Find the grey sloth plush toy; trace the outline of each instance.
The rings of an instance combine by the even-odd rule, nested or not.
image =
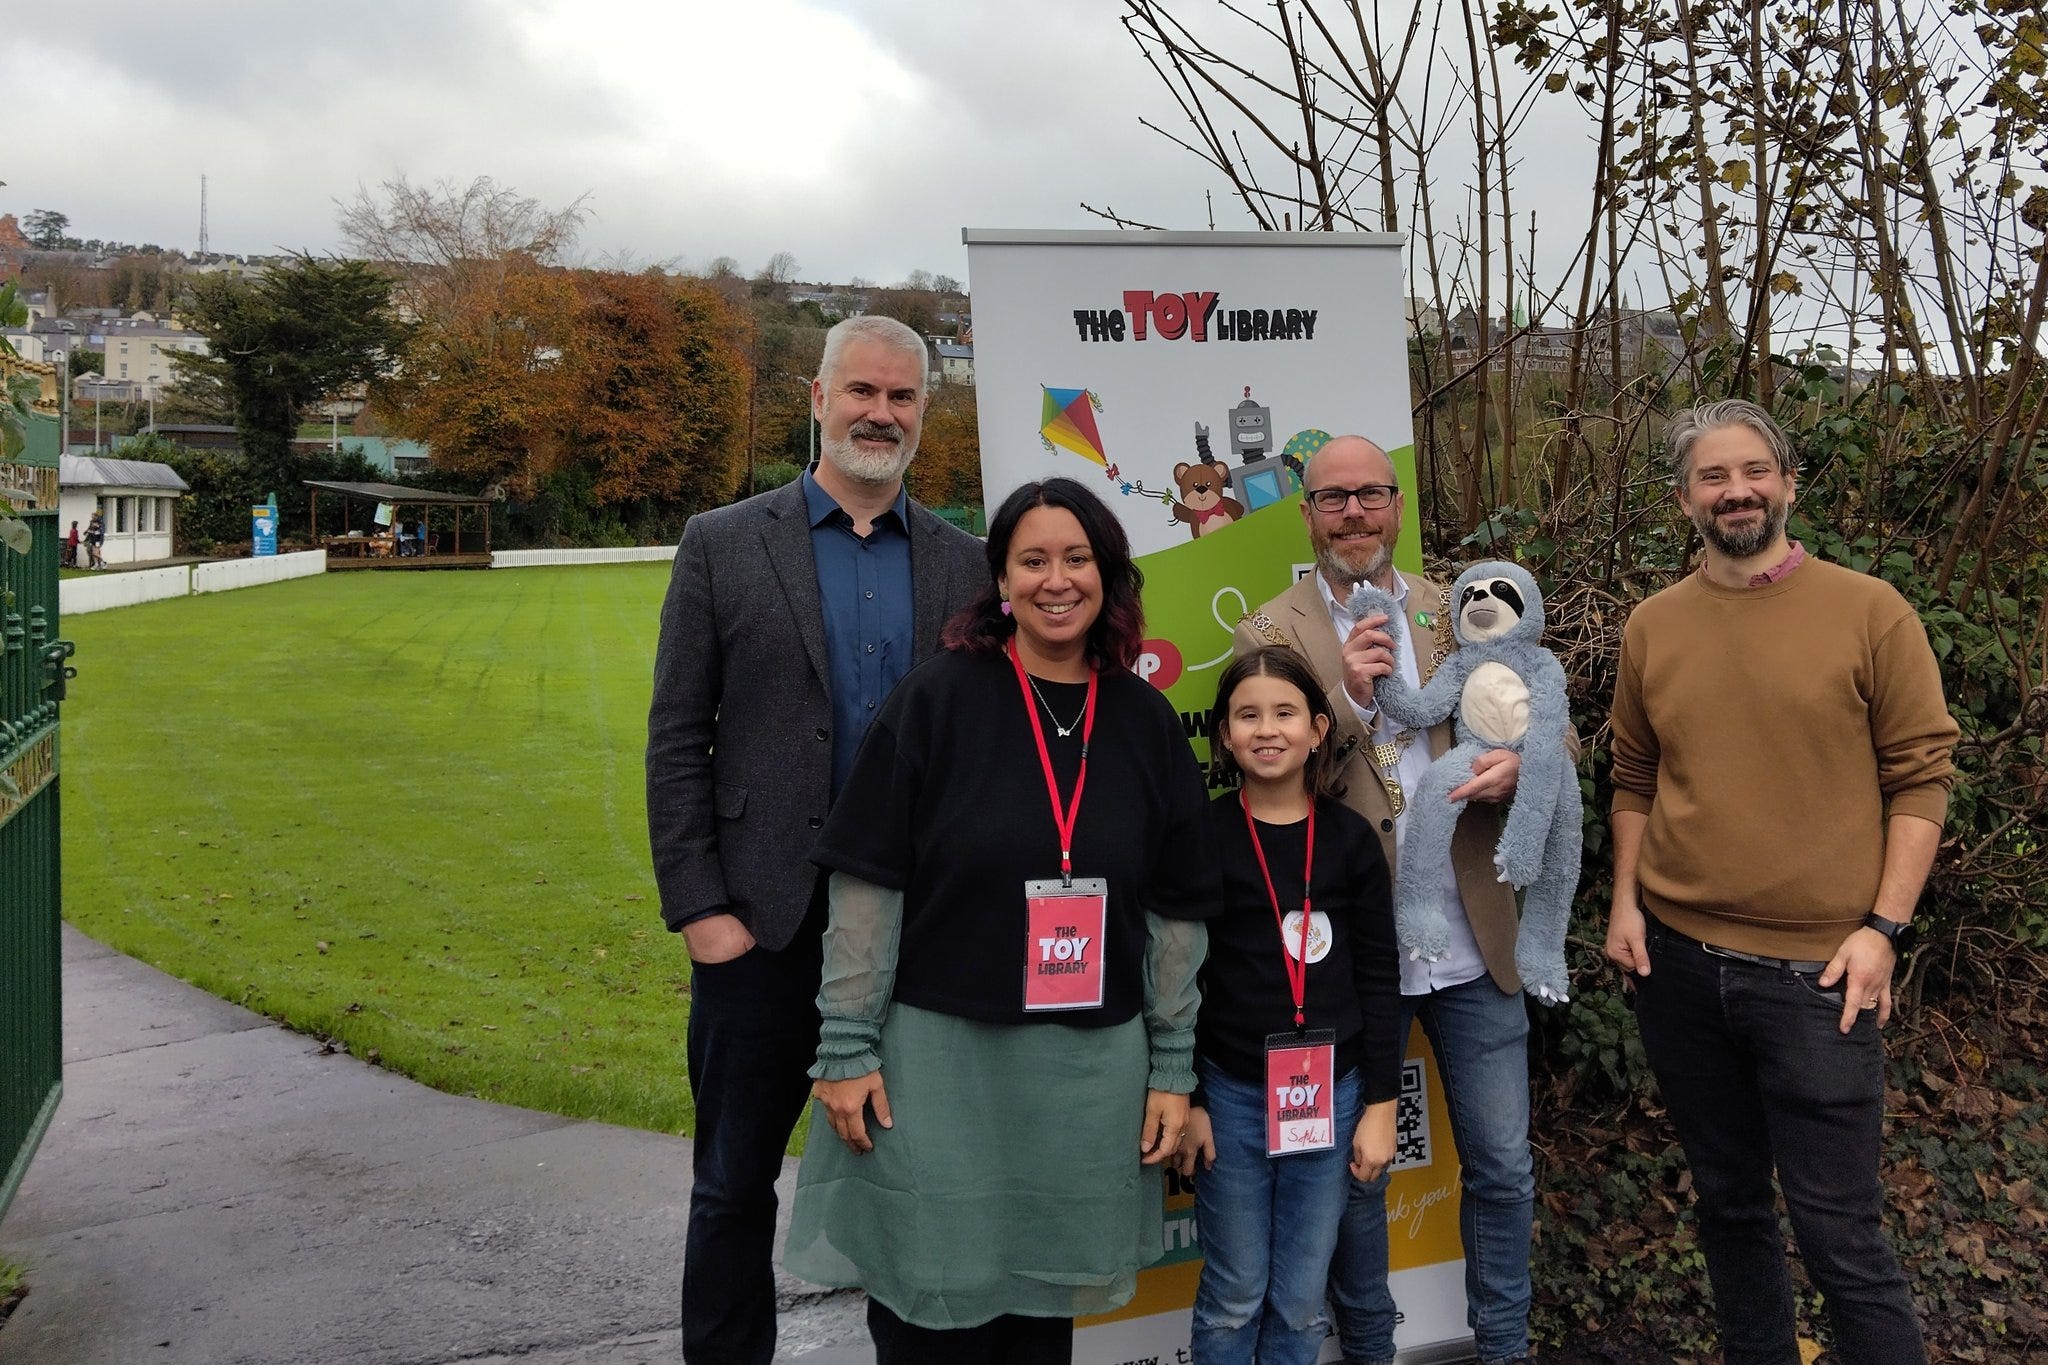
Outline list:
[[[1449,952],[1448,925],[1442,909],[1442,874],[1465,801],[1451,801],[1447,794],[1471,778],[1475,758],[1492,749],[1516,750],[1522,758],[1517,787],[1494,856],[1499,879],[1525,890],[1515,960],[1527,991],[1549,1004],[1569,998],[1563,948],[1582,855],[1582,803],[1578,777],[1567,746],[1570,725],[1565,676],[1555,656],[1539,644],[1545,619],[1540,591],[1530,574],[1509,562],[1489,561],[1471,567],[1458,577],[1451,593],[1452,629],[1459,643],[1419,691],[1407,685],[1399,668],[1377,682],[1374,695],[1381,711],[1399,725],[1421,732],[1455,714],[1455,746],[1433,761],[1413,795],[1395,886],[1396,935],[1411,958],[1437,960]],[[1381,613],[1394,618],[1399,610],[1390,595],[1367,582],[1358,588],[1347,605],[1354,620]]]

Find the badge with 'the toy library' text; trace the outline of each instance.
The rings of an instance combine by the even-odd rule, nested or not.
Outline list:
[[[1071,1010],[1100,1007],[1104,1001],[1107,883],[1103,878],[1038,879],[1026,882],[1027,929],[1024,947],[1024,1010],[1029,1011]]]
[[[1269,1157],[1328,1150],[1335,1146],[1335,1113],[1334,1032],[1326,1029],[1268,1035],[1266,1042],[1266,1100]]]

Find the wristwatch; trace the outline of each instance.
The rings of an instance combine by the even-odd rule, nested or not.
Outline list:
[[[1873,912],[1864,917],[1862,926],[1877,931],[1889,940],[1896,956],[1902,958],[1912,951],[1918,939],[1918,928],[1910,922],[1901,922]]]

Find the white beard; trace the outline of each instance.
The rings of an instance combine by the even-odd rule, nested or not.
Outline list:
[[[843,440],[821,439],[821,454],[841,473],[854,482],[872,485],[887,485],[899,480],[914,458],[916,448],[914,443],[901,444],[893,450],[865,450],[850,436]]]

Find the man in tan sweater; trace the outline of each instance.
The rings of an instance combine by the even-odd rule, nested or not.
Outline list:
[[[1883,1093],[1881,1029],[1891,1013],[1891,970],[1912,941],[1909,922],[1940,840],[1958,731],[1944,704],[1937,664],[1915,610],[1884,581],[1810,558],[1784,532],[1796,478],[1790,442],[1762,408],[1727,399],[1676,414],[1667,439],[1680,503],[1706,541],[1700,571],[1639,605],[1625,631],[1612,715],[1615,883],[1605,953],[1633,976],[1643,1045],[1694,1174],[1700,1230],[1728,1362],[1797,1362],[1793,1299],[1771,1182],[1777,1177],[1810,1279],[1823,1292],[1842,1359],[1875,1365],[1926,1359],[1909,1287],[1883,1231],[1879,1166]]]

